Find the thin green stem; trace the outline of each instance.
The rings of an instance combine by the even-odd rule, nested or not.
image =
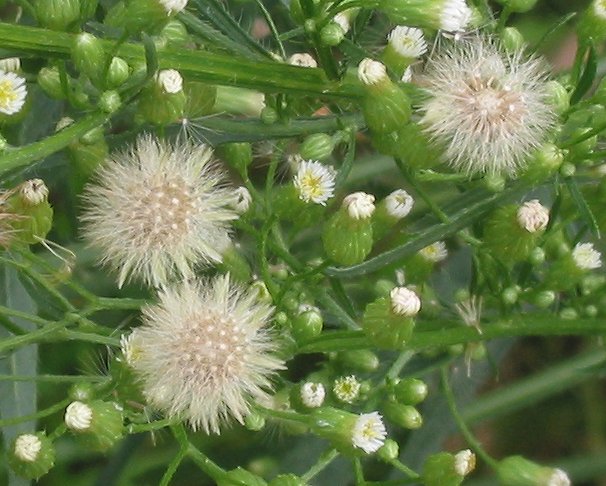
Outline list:
[[[270,418],[289,421],[302,424],[309,425],[309,418],[308,416],[291,411],[276,410],[267,408],[257,405],[257,410],[262,414]]]
[[[20,318],[39,325],[46,325],[53,322],[35,315],[13,309],[7,308],[9,307],[0,306],[0,314],[7,316],[12,317]]]
[[[394,467],[403,473],[408,477],[412,479],[416,479],[420,477],[420,475],[397,459],[394,459],[388,462]]]
[[[451,413],[461,433],[474,452],[484,460],[484,462],[494,468],[498,468],[498,462],[487,453],[480,442],[475,437],[464,421],[457,408],[455,398],[449,383],[448,376],[448,367],[444,365],[441,369],[441,382],[443,391]]]
[[[20,381],[27,382],[29,381],[34,382],[57,383],[100,382],[106,382],[110,380],[110,378],[104,376],[88,375],[30,375],[32,376],[24,375],[0,375],[0,381]]]
[[[359,458],[355,457],[353,460],[355,482],[356,486],[365,486],[366,482],[364,478],[364,476],[361,462]]]
[[[128,424],[128,430],[130,434],[148,432],[162,429],[176,424],[174,418],[163,418],[165,419],[157,420],[152,422],[141,424]]]
[[[0,427],[4,427],[37,420],[53,414],[65,408],[71,401],[69,398],[57,403],[52,406],[42,410],[40,410],[35,413],[18,417],[14,417],[0,420]]]
[[[64,321],[59,321],[33,331],[27,334],[12,337],[0,341],[0,355],[7,352],[30,344],[47,341],[57,336],[59,332],[68,324]]]
[[[402,370],[407,363],[414,357],[416,353],[412,351],[403,351],[394,362],[387,372],[385,377],[393,379],[399,376]]]
[[[333,449],[329,449],[320,455],[317,462],[304,474],[301,477],[302,482],[307,483],[323,470],[335,459],[339,456],[338,450]]]
[[[173,477],[181,463],[188,453],[187,448],[180,448],[180,449],[173,459],[172,459],[160,481],[160,486],[168,486]]]
[[[269,27],[273,37],[277,44],[281,55],[282,59],[286,60],[287,56],[286,52],[283,45],[280,35],[276,27],[272,17],[268,10],[266,8],[261,0],[256,0],[257,7],[259,8]]]

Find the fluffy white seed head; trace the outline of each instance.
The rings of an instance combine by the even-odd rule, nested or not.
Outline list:
[[[375,196],[362,192],[355,192],[345,197],[341,206],[347,210],[350,217],[354,219],[365,219],[371,217],[375,209],[374,200],[375,202]]]
[[[541,145],[555,120],[555,115],[549,103],[549,92],[544,65],[538,58],[525,58],[522,51],[507,53],[497,41],[486,37],[479,36],[452,43],[437,52],[428,63],[421,84],[425,86],[430,96],[422,106],[423,116],[422,123],[427,133],[439,146],[443,147],[445,160],[455,169],[469,174],[478,173],[513,175],[519,167],[524,166],[530,153]]]
[[[223,186],[224,173],[212,160],[212,151],[208,146],[183,143],[171,146],[149,136],[141,136],[130,150],[113,155],[98,172],[96,184],[88,186],[85,195],[87,207],[83,217],[85,235],[91,245],[102,250],[102,262],[118,271],[120,287],[128,277],[138,278],[151,285],[158,286],[177,276],[191,278],[195,265],[221,262],[221,253],[229,244],[229,222],[238,216],[231,208],[234,192]]]
[[[301,399],[303,403],[306,407],[312,408],[316,408],[320,407],[323,403],[325,398],[325,390],[324,386],[320,383],[307,382],[301,387],[300,394]]]
[[[606,2],[603,0],[594,0],[593,3],[593,10],[595,14],[598,18],[606,20]]]
[[[293,179],[293,183],[298,192],[300,199],[307,203],[311,202],[317,204],[325,205],[328,200],[333,197],[334,193],[335,180],[336,174],[333,168],[316,161],[310,161],[301,160],[298,165],[297,172]]]
[[[548,479],[547,486],[570,486],[571,482],[566,472],[560,469],[555,468],[550,478]]]
[[[459,452],[454,456],[455,462],[454,467],[457,474],[464,477],[471,473],[475,469],[476,461],[476,456],[471,450],[467,449]]]
[[[361,82],[366,85],[373,85],[381,82],[388,78],[385,65],[379,62],[369,58],[364,58],[358,66],[358,77]]]
[[[390,293],[391,305],[392,311],[396,314],[408,317],[416,316],[421,308],[421,301],[418,295],[413,291],[405,287],[397,287],[392,289]]]
[[[448,252],[445,241],[437,241],[419,250],[419,254],[426,260],[433,263],[438,263],[443,261],[448,257]]]
[[[10,58],[0,59],[0,70],[8,72],[17,72],[20,70],[21,66],[20,58],[16,57],[12,57]]]
[[[273,373],[283,368],[283,362],[273,355],[275,347],[267,328],[273,309],[268,303],[260,301],[255,290],[242,288],[231,283],[228,275],[221,275],[211,281],[197,282],[185,282],[159,293],[159,303],[143,309],[143,325],[137,328],[137,346],[140,353],[131,365],[140,379],[143,391],[149,403],[169,416],[187,420],[193,428],[220,434],[221,427],[232,418],[241,423],[250,411],[251,401],[267,401]]]
[[[543,231],[547,226],[549,222],[549,210],[541,204],[537,199],[525,202],[518,210],[517,213],[517,220],[520,226],[530,233],[534,233],[539,231]]]
[[[403,189],[399,189],[394,191],[386,197],[385,201],[387,213],[394,218],[401,219],[407,216],[412,210],[414,203],[413,197]]]
[[[440,29],[450,32],[464,32],[472,17],[472,11],[467,5],[465,0],[445,0],[440,18]]]
[[[25,79],[12,72],[0,70],[0,113],[11,115],[19,112],[22,108],[25,102],[27,92]]]
[[[361,449],[368,454],[373,453],[380,449],[384,443],[385,439],[387,435],[385,426],[382,420],[382,416],[377,412],[372,412],[365,414],[361,414],[355,423],[352,433],[352,444],[356,447]]]
[[[64,419],[67,427],[72,430],[80,432],[90,429],[93,417],[93,411],[90,406],[79,401],[74,401],[67,407]]]
[[[572,252],[572,257],[577,267],[583,270],[588,270],[597,269],[602,266],[601,255],[599,251],[595,250],[592,243],[579,243],[574,248]]]
[[[311,55],[307,53],[295,53],[289,57],[288,62],[289,64],[302,67],[317,68],[317,63]]]
[[[352,375],[345,377],[341,377],[335,380],[333,387],[333,392],[336,397],[341,401],[347,403],[351,403],[358,398],[361,386],[360,382],[357,379],[354,375]]]
[[[169,16],[170,15],[175,14],[181,11],[187,6],[188,0],[159,0],[161,5],[163,6]]]
[[[417,28],[404,26],[397,26],[392,30],[388,36],[388,42],[399,55],[406,58],[416,58],[421,56],[427,52],[427,45],[422,30]]]
[[[158,85],[168,94],[175,94],[180,92],[183,88],[183,78],[177,70],[171,69],[166,69],[159,72],[156,77]]]
[[[246,187],[242,186],[236,188],[234,192],[234,201],[232,205],[233,209],[239,214],[244,214],[249,209],[252,202],[252,197],[250,193]]]
[[[14,455],[23,462],[35,462],[42,448],[42,444],[40,440],[36,435],[30,434],[22,434],[16,438],[14,446]]]
[[[35,178],[37,179],[31,179],[26,181],[20,185],[19,192],[24,203],[31,206],[35,206],[41,203],[47,199],[49,191],[43,180]]]

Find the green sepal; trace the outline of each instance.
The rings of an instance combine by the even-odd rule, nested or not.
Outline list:
[[[392,310],[391,298],[387,297],[382,297],[367,305],[363,316],[362,323],[363,330],[373,345],[383,349],[403,349],[412,335],[415,324],[413,318],[396,314]]]
[[[338,264],[348,266],[363,262],[372,249],[373,241],[372,222],[371,218],[355,219],[350,217],[346,208],[341,207],[325,224],[322,235],[324,249],[329,258]]]
[[[408,124],[412,112],[410,100],[407,95],[400,87],[393,83],[388,78],[379,83],[372,85],[365,85],[366,92],[362,102],[362,107],[365,120],[368,126],[372,132],[385,133],[389,133],[400,129]]]
[[[455,469],[455,459],[454,455],[446,452],[441,452],[428,457],[423,466],[423,484],[426,486],[458,486],[463,483],[464,477],[458,474]]]
[[[501,486],[546,486],[550,484],[550,480],[555,472],[553,468],[542,466],[531,461],[519,455],[517,456],[510,456],[500,461],[497,467],[497,473]]]
[[[34,4],[34,8],[38,22],[41,26],[58,31],[68,31],[80,20],[81,12],[80,0],[37,0]]]
[[[46,198],[38,204],[34,205],[29,204],[24,200],[19,191],[7,201],[9,212],[17,216],[11,222],[11,226],[16,231],[15,239],[16,241],[30,245],[36,244],[45,239],[52,227],[53,219],[53,209]]]
[[[123,418],[121,409],[115,402],[107,402],[99,400],[94,400],[86,403],[92,410],[92,418],[90,427],[82,431],[76,431],[72,430],[78,441],[85,447],[95,451],[104,452],[108,450],[118,441],[123,437]]]
[[[393,423],[403,428],[412,430],[420,428],[423,424],[423,420],[421,415],[416,408],[410,405],[406,405],[392,400],[389,400],[384,403],[382,408],[387,419]]]
[[[38,432],[34,434],[41,443],[41,448],[33,462],[25,461],[15,455],[15,448],[16,442],[19,436],[12,443],[8,456],[8,461],[10,468],[14,471],[16,475],[29,480],[37,480],[48,472],[54,466],[55,456],[55,450],[52,441],[47,437],[45,432]]]

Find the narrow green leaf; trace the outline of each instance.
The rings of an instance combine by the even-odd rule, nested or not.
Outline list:
[[[591,231],[596,237],[598,239],[600,239],[600,231],[595,217],[582,193],[581,193],[576,182],[573,178],[566,178],[565,182],[581,218],[588,226]]]
[[[571,96],[570,102],[572,106],[577,103],[587,93],[591,87],[595,78],[597,71],[597,58],[594,46],[590,45],[588,49],[587,59],[585,63],[583,71],[575,89]]]

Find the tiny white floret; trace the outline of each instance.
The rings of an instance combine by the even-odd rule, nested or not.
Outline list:
[[[338,399],[346,403],[351,403],[356,400],[359,395],[361,385],[357,378],[353,375],[345,377],[341,377],[335,380],[333,387],[333,392]]]
[[[333,18],[333,22],[335,22],[342,30],[345,35],[350,30],[351,26],[350,20],[349,17],[346,12],[340,12]]]
[[[394,191],[386,197],[385,201],[387,213],[394,218],[401,219],[407,216],[411,211],[414,204],[414,200],[406,190],[399,189]]]
[[[397,287],[392,289],[390,293],[391,305],[392,311],[396,314],[408,317],[416,316],[421,308],[421,301],[416,292],[405,287]]]
[[[167,69],[165,70],[161,70],[157,75],[157,81],[164,91],[169,94],[175,94],[180,92],[183,88],[183,78],[177,70],[171,69]]]
[[[356,447],[361,449],[368,454],[375,452],[383,446],[385,439],[387,435],[385,426],[382,420],[382,416],[377,412],[372,412],[365,414],[361,414],[358,418],[353,428],[352,435],[352,444]]]
[[[188,0],[159,0],[161,4],[169,16],[170,15],[175,14],[181,11],[187,6]]]
[[[521,227],[531,233],[542,231],[546,228],[549,222],[549,210],[545,207],[536,199],[526,202],[517,210],[517,220]]]
[[[342,206],[347,210],[350,217],[354,219],[365,219],[371,217],[375,209],[374,200],[375,202],[375,196],[362,192],[355,192],[345,197],[343,201]]]
[[[464,477],[471,473],[475,469],[476,461],[476,456],[471,450],[467,449],[459,452],[454,456],[455,462],[455,470],[457,474]]]
[[[303,403],[306,407],[312,408],[316,408],[320,407],[323,403],[325,398],[325,390],[324,386],[320,383],[307,382],[301,387],[300,394],[301,399]]]
[[[303,160],[299,162],[297,172],[293,179],[293,183],[298,192],[300,199],[307,203],[312,202],[316,204],[326,205],[326,202],[333,197],[334,193],[335,180],[336,174],[333,168],[316,161],[307,161]]]
[[[472,12],[464,0],[445,0],[440,18],[440,29],[450,32],[461,32],[465,30],[471,20]]]
[[[34,462],[37,458],[42,448],[42,444],[40,440],[36,435],[30,434],[22,434],[16,438],[14,446],[14,455],[23,462]]]
[[[16,57],[12,57],[10,58],[0,59],[0,70],[8,72],[17,72],[20,70],[21,66],[20,58]]]
[[[315,68],[317,67],[317,63],[313,57],[307,53],[295,53],[289,57],[288,62],[289,64],[302,67]]]
[[[11,115],[19,112],[23,107],[27,95],[26,82],[24,78],[12,72],[0,70],[0,113]]]
[[[547,486],[570,486],[571,482],[566,472],[557,468],[552,471],[553,473],[547,482]]]
[[[423,31],[417,28],[404,26],[397,26],[392,30],[388,36],[388,42],[400,56],[407,58],[416,58],[421,56],[427,52],[427,44],[424,38]]]
[[[361,82],[366,85],[373,85],[381,82],[388,78],[385,65],[379,62],[369,58],[364,58],[358,66],[358,77]]]
[[[446,244],[444,241],[438,241],[427,246],[420,250],[419,249],[419,254],[426,260],[433,263],[438,263],[446,259],[448,255]]]
[[[595,250],[592,243],[578,243],[574,248],[572,252],[572,257],[577,267],[583,270],[590,270],[602,267],[601,254],[599,251]]]
[[[47,199],[49,191],[43,180],[38,178],[28,180],[21,184],[19,191],[24,203],[31,206],[35,206],[41,203]]]
[[[90,406],[78,401],[74,401],[67,407],[65,415],[65,423],[68,428],[75,431],[84,431],[89,429],[91,425],[93,417],[93,411]]]

